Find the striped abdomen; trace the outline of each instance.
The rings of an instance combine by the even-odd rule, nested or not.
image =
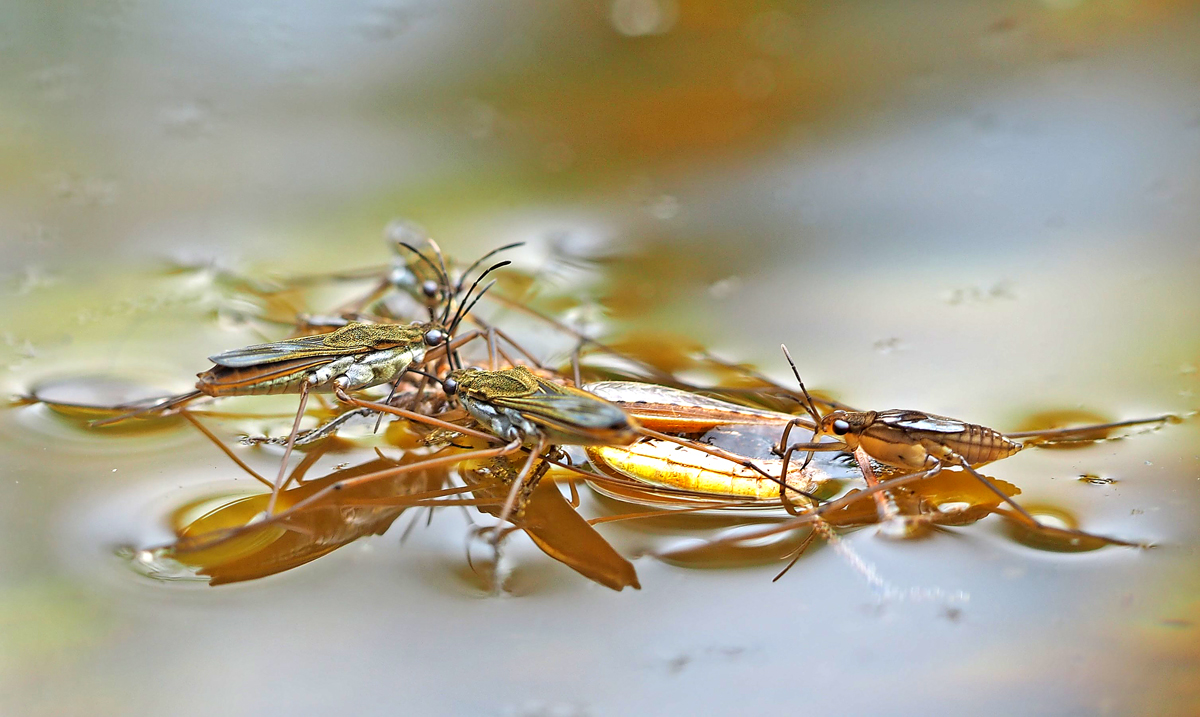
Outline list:
[[[273,395],[278,394],[300,393],[300,387],[307,379],[310,368],[330,362],[330,357],[309,357],[240,368],[235,368],[218,365],[198,375],[197,389],[210,396]]]
[[[960,456],[973,466],[996,461],[1010,456],[1021,450],[1022,446],[990,428],[974,424],[963,423],[964,430],[956,434],[939,434],[940,443]]]
[[[1021,450],[1023,446],[1007,438],[993,429],[947,417],[911,410],[895,409],[874,413],[848,413],[844,415],[863,426],[858,436],[859,443],[869,455],[884,463],[898,467],[919,468],[925,467],[929,458],[944,459],[951,453],[960,456],[973,466],[1005,458]]]

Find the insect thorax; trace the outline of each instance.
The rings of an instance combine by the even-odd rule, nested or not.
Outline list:
[[[351,323],[324,336],[323,344],[330,348],[348,350],[377,347],[383,345],[401,345],[422,342],[427,326],[416,324],[403,325],[393,324],[373,324]]]
[[[452,377],[458,382],[459,390],[484,400],[499,398],[509,398],[527,396],[538,390],[539,382],[535,375],[522,365],[514,368],[498,371],[469,371],[453,372]]]

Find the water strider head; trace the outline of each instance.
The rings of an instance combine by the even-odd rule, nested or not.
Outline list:
[[[852,451],[858,446],[863,433],[871,424],[874,419],[874,414],[870,412],[853,412],[837,409],[820,418],[813,436],[814,440],[823,435],[832,435],[846,444],[847,450]]]
[[[430,324],[441,331],[441,341],[433,341],[437,334],[432,335],[427,342],[432,347],[445,344],[452,367],[456,364],[461,367],[461,360],[451,352],[451,344],[455,331],[479,300],[495,282],[491,282],[479,289],[480,283],[488,274],[511,263],[507,261],[498,262],[480,273],[465,291],[466,282],[471,274],[487,260],[499,252],[520,246],[524,243],[509,244],[487,252],[454,278],[452,278],[440,249],[432,239],[426,240],[433,252],[436,262],[407,241],[396,239],[396,246],[412,253],[412,258],[403,271],[398,268],[393,269],[393,283],[403,288],[408,286],[409,293],[419,293],[430,312]],[[437,308],[440,304],[441,308],[440,315]]]

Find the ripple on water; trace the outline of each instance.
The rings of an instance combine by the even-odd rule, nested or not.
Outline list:
[[[177,415],[159,416],[151,415],[104,426],[92,426],[91,422],[121,415],[129,410],[118,407],[164,397],[163,391],[136,381],[119,377],[96,375],[82,375],[48,380],[34,385],[13,400],[17,421],[22,427],[39,434],[57,439],[102,441],[115,435],[143,435],[175,430],[187,423]]]

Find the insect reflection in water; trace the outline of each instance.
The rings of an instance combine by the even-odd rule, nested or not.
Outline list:
[[[808,417],[720,401],[669,385],[599,382],[579,388],[581,369],[576,362],[574,384],[562,373],[548,371],[508,336],[470,314],[491,283],[473,295],[491,266],[463,293],[465,279],[480,262],[453,277],[433,243],[437,262],[404,243],[398,245],[411,255],[404,272],[396,270],[325,323],[336,330],[219,353],[193,393],[147,407],[148,412],[174,409],[215,440],[184,406],[192,397],[300,392],[301,400],[275,481],[270,498],[248,497],[189,522],[169,550],[176,558],[210,566],[235,564],[228,556],[259,545],[259,567],[211,574],[215,582],[268,569],[271,573],[304,563],[361,535],[381,532],[408,507],[473,506],[499,520],[491,535],[494,547],[509,530],[524,530],[541,549],[596,581],[615,589],[638,584],[634,567],[591,528],[593,523],[720,509],[785,509],[797,516],[777,530],[806,525],[833,528],[880,522],[905,535],[920,527],[964,524],[997,512],[1048,535],[1085,545],[1127,542],[1041,525],[1012,499],[1018,489],[974,470],[1031,444],[1074,440],[1132,422],[1006,436],[984,427],[919,412],[859,412],[829,401],[823,417],[806,390],[785,393],[802,402]],[[304,460],[325,450],[325,441],[356,416],[388,413],[458,434],[452,444],[368,462],[286,489],[298,472],[284,480],[289,452],[296,446],[314,446]],[[601,493],[659,509],[584,520],[546,475],[575,470]],[[671,385],[695,388],[675,376],[691,367],[696,349],[661,347],[662,351],[618,345],[620,362]],[[757,403],[769,403],[779,388],[741,367],[705,357],[705,370],[721,366],[730,380],[718,389]],[[352,408],[312,431],[298,431],[308,390],[330,391]],[[386,296],[398,289],[430,312],[430,321],[405,325],[378,322],[363,310],[389,312]],[[456,350],[480,336],[487,338],[490,370],[464,368]],[[353,395],[358,388],[391,383],[393,392],[381,402]],[[592,468],[570,464],[557,447],[582,446]],[[536,370],[519,365],[495,342],[500,338],[524,355]],[[469,317],[483,329],[454,339],[455,328]],[[578,334],[577,358],[586,344],[602,352],[609,347]],[[867,487],[836,497],[844,486],[861,478]],[[621,375],[610,366],[590,372],[595,376]],[[444,391],[424,394],[429,379]],[[792,460],[797,450],[809,453],[804,461]],[[217,440],[223,451],[240,462],[234,452]],[[799,429],[811,432],[792,444]]]
[[[298,393],[301,398],[266,509],[268,514],[274,511],[310,392],[331,392],[349,402],[348,392],[388,383],[395,385],[408,369],[431,358],[432,350],[440,350],[442,358],[453,349],[450,339],[455,329],[477,301],[470,296],[485,276],[509,263],[501,261],[482,272],[465,294],[461,294],[462,279],[456,284],[454,296],[448,294],[440,317],[410,325],[350,323],[329,333],[283,340],[226,351],[211,357],[214,367],[200,374],[196,390],[167,399],[124,415],[96,422],[103,425],[146,413],[177,409],[201,396],[217,397]],[[437,272],[448,293],[452,282],[443,268],[414,248],[409,247],[419,261]],[[452,317],[453,299],[460,296],[457,309]],[[460,338],[460,344],[477,336]]]

